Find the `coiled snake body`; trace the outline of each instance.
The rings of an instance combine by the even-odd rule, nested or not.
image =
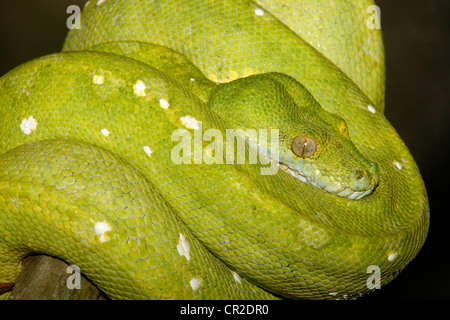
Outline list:
[[[62,53],[42,57],[18,67],[0,79],[0,121],[2,130],[0,144],[0,283],[13,283],[20,268],[20,260],[31,253],[46,253],[73,264],[110,297],[120,299],[188,299],[353,298],[372,290],[368,283],[370,266],[378,267],[381,285],[388,283],[417,253],[425,240],[429,221],[429,209],[425,188],[412,156],[384,116],[384,65],[380,30],[367,28],[369,1],[316,1],[313,5],[306,1],[135,1],[107,0],[88,2],[81,17],[81,29],[70,30]],[[257,153],[266,163],[236,162],[241,149],[225,138],[229,129],[277,132],[278,143],[266,143],[267,153]],[[263,150],[264,141],[247,137],[245,159],[254,151]],[[233,163],[226,162],[225,148],[232,150]],[[276,169],[274,174],[260,174],[268,165]]]

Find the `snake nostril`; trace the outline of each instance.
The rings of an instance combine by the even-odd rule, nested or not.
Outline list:
[[[349,178],[350,182],[350,188],[355,191],[361,191],[365,190],[370,187],[372,177],[370,173],[366,170],[357,170],[352,173]]]

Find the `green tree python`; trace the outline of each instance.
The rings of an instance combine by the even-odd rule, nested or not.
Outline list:
[[[371,270],[378,270],[380,285],[388,283],[415,257],[426,238],[429,222],[429,208],[426,191],[418,168],[404,143],[384,116],[384,56],[381,32],[373,20],[376,6],[370,1],[339,1],[223,0],[155,1],[90,0],[82,11],[80,29],[69,30],[62,52],[35,59],[12,70],[0,79],[0,255],[0,283],[14,283],[22,259],[33,253],[49,254],[79,267],[82,273],[112,299],[354,299],[375,289],[370,285]],[[244,145],[238,148],[237,139],[224,139],[229,129],[276,133],[273,141],[243,137]],[[259,160],[254,164],[247,160],[256,149]],[[224,161],[236,159],[244,151],[244,161]],[[263,168],[273,168],[272,174],[262,174]]]

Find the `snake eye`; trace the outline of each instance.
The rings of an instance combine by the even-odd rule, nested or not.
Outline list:
[[[317,145],[315,141],[307,136],[298,136],[293,139],[293,140],[291,149],[296,156],[303,158],[308,158],[314,155],[314,154],[317,150]]]

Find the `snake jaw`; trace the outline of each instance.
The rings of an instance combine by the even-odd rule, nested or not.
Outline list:
[[[316,165],[304,159],[300,160],[300,159],[293,161],[293,165],[289,165],[280,161],[270,159],[272,163],[280,168],[287,173],[303,182],[340,197],[355,200],[359,200],[371,194],[378,184],[378,168],[376,164],[372,164],[368,170],[361,170],[353,172],[348,179],[349,181],[344,181],[340,178],[336,178],[332,176],[323,175]],[[282,156],[278,158],[289,161],[291,157],[287,156]]]

